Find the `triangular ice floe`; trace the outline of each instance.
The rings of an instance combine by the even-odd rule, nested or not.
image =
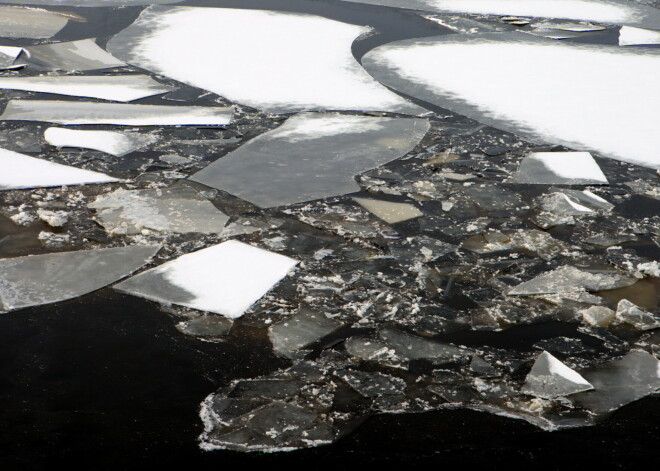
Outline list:
[[[525,383],[522,388],[521,392],[543,398],[551,398],[573,394],[593,389],[592,385],[578,373],[570,368],[546,351],[539,355],[526,379]]]
[[[540,152],[530,154],[522,160],[517,172],[513,174],[511,181],[517,183],[567,185],[583,185],[608,184],[608,180],[589,152]]]

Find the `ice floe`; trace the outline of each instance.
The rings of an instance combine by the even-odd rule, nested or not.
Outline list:
[[[592,273],[569,266],[562,266],[550,272],[542,274],[535,278],[519,285],[509,291],[508,295],[526,295],[543,294],[566,293],[573,293],[585,291],[596,291],[612,289],[633,284],[636,280],[633,278],[614,272],[596,273]]]
[[[390,224],[394,224],[422,216],[424,214],[412,204],[406,203],[385,201],[368,198],[354,197],[354,200],[370,212],[379,218]]]
[[[622,26],[619,32],[619,46],[642,45],[660,45],[660,31],[626,26]]]
[[[98,46],[93,38],[75,41],[46,44],[25,47],[27,58],[27,62],[32,66],[43,69],[50,70],[81,71],[95,70],[125,66],[126,64],[113,56]]]
[[[155,142],[157,138],[153,136],[143,134],[126,132],[109,131],[80,130],[51,127],[44,131],[44,138],[48,144],[58,147],[76,147],[96,150],[116,156],[122,156],[141,149]]]
[[[223,315],[229,318],[238,318],[285,276],[298,262],[293,259],[236,241],[229,241],[182,256],[174,260],[135,276],[115,286],[116,290],[166,304],[174,304]]]
[[[278,128],[256,137],[228,155],[218,160],[192,176],[191,180],[228,192],[262,207],[271,207],[290,204],[358,191],[359,187],[354,180],[355,175],[391,161],[404,155],[415,147],[424,136],[429,128],[427,120],[412,118],[382,118],[328,114],[305,113],[290,118]]]
[[[540,152],[530,154],[522,160],[518,171],[513,174],[511,181],[517,183],[540,184],[569,185],[583,185],[608,184],[608,180],[589,152]]]
[[[84,21],[84,19],[77,15],[63,12],[49,11],[42,9],[21,7],[17,6],[0,6],[0,37],[16,38],[45,39],[53,36],[66,26],[69,20],[80,21]],[[20,2],[2,2],[5,3],[22,3]]]
[[[526,379],[521,391],[528,394],[543,398],[549,398],[568,395],[593,389],[592,385],[578,373],[570,368],[546,351],[539,355]]]
[[[370,31],[368,27],[354,25],[306,14],[257,10],[154,6],[144,10],[136,22],[110,40],[107,47],[110,52],[129,63],[215,93],[235,102],[274,112],[288,112],[304,110],[343,110],[386,111],[417,114],[425,111],[391,92],[370,77],[351,54],[352,43],[357,37]],[[223,47],[215,52],[199,45],[219,43]]]
[[[323,314],[307,309],[302,309],[291,318],[270,327],[269,332],[269,338],[273,346],[273,350],[278,354],[287,357],[295,356],[297,351],[311,344],[328,335],[339,328],[342,324],[329,318]]]
[[[521,33],[494,33],[479,35],[451,35],[400,41],[377,47],[364,56],[363,65],[375,77],[383,83],[399,91],[537,141],[563,144],[569,147],[598,152],[609,157],[654,168],[660,168],[660,160],[655,141],[655,125],[660,119],[660,93],[655,78],[660,75],[660,51],[626,49],[615,46],[573,44],[534,37]],[[497,74],[484,79],[483,70],[499,70]],[[516,64],[510,67],[503,64]]]
[[[645,311],[638,306],[626,299],[622,299],[617,305],[616,316],[617,320],[633,326],[634,327],[639,330],[645,331],[660,328],[660,319],[651,313]]]
[[[36,5],[59,6],[92,7],[103,7],[126,6],[141,5],[178,3],[184,0],[2,0],[0,3],[25,4]]]
[[[104,287],[131,274],[149,261],[161,247],[155,246],[130,246],[124,247],[76,251],[27,256],[23,257],[0,259],[0,311],[9,311],[63,301],[81,296]]]

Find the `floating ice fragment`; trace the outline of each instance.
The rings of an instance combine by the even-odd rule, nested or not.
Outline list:
[[[106,124],[134,126],[199,125],[228,125],[233,114],[233,107],[171,106],[147,105],[64,101],[16,100],[10,100],[0,118],[0,120],[20,120],[50,122],[66,125]]]
[[[107,175],[100,173],[76,168],[47,161],[0,148],[0,190],[22,189],[98,183],[116,182],[118,180]]]
[[[541,198],[541,206],[543,210],[561,216],[579,216],[587,214],[592,214],[601,211],[606,213],[610,211],[614,206],[606,200],[587,190],[583,191],[569,190],[563,190],[560,192],[556,192],[546,195]]]
[[[52,303],[74,298],[95,291],[129,275],[149,261],[160,248],[156,246],[130,246],[125,247],[34,255],[16,258],[0,259],[0,311],[8,311]]]
[[[108,50],[129,63],[218,94],[232,101],[273,112],[288,112],[304,110],[344,110],[387,111],[417,114],[425,111],[391,92],[370,77],[351,54],[352,43],[359,36],[370,31],[367,27],[348,24],[308,14],[271,11],[215,8],[153,6],[143,11],[137,21],[108,42]],[[221,43],[222,49],[214,52],[200,45]]]
[[[367,361],[376,360],[374,361],[382,360],[397,359],[396,354],[394,350],[383,342],[359,337],[352,337],[347,339],[344,343],[346,350],[351,356]]]
[[[64,211],[52,211],[41,208],[37,210],[37,212],[39,219],[45,222],[52,227],[61,227],[65,225],[68,221],[69,215]]]
[[[478,235],[472,236],[463,242],[462,247],[477,253],[490,253],[507,250],[522,250],[538,254],[542,258],[549,260],[560,254],[563,251],[568,249],[567,245],[545,232],[534,230],[520,230],[513,232],[508,232],[491,231]]]
[[[450,360],[455,358],[469,355],[469,351],[452,345],[429,340],[397,330],[389,328],[384,328],[379,331],[380,336],[388,346],[392,348],[398,356],[412,360],[418,359],[441,360]]]
[[[594,387],[584,378],[580,374],[568,367],[548,352],[544,351],[539,355],[526,379],[525,383],[522,388],[521,392],[546,399],[573,394],[594,389]]]
[[[376,372],[372,373],[368,373],[356,370],[345,370],[338,372],[338,376],[345,381],[362,396],[367,397],[375,397],[384,395],[401,394],[405,391],[406,384],[402,379]]]
[[[0,71],[4,68],[9,68],[13,67],[15,61],[23,49],[20,47],[4,46],[0,46]]]
[[[76,147],[96,150],[116,156],[122,156],[140,149],[154,142],[156,138],[151,136],[135,133],[125,133],[114,131],[77,130],[61,128],[51,127],[44,132],[44,138],[48,144],[58,147]]]
[[[133,75],[83,76],[50,76],[28,77],[0,77],[0,89],[12,89],[64,95],[96,98],[114,101],[127,102],[167,92],[172,89],[157,82],[146,75],[131,74]]]
[[[622,299],[617,305],[616,318],[621,321],[631,325],[639,330],[645,331],[660,328],[660,319],[657,318],[652,314],[641,309],[636,305],[626,299]]]
[[[238,318],[285,276],[298,262],[288,257],[270,252],[236,241],[228,241],[223,243],[185,255],[133,277],[115,286],[116,290],[166,304],[174,304],[224,315],[229,318]]]
[[[27,54],[29,63],[33,65],[44,69],[48,69],[72,71],[86,71],[125,66],[126,64],[99,47],[93,38],[75,41],[29,46],[24,48]]]
[[[545,273],[529,281],[523,283],[515,287],[508,292],[508,295],[529,295],[563,293],[575,293],[585,291],[598,291],[618,288],[632,285],[636,280],[616,272],[596,273],[592,273],[569,266],[562,266],[550,272]]]
[[[471,35],[449,35],[392,42],[375,48],[362,57],[363,66],[378,80],[398,91],[476,119],[486,124],[522,135],[534,141],[551,143],[588,151],[596,151],[611,158],[654,168],[660,168],[660,160],[655,141],[655,125],[660,119],[660,91],[655,80],[660,74],[660,51],[653,49],[628,49],[611,46],[559,42],[522,33],[492,33]],[[481,75],[484,70],[501,70],[498,74],[484,81]],[[502,67],[503,58],[517,67]],[[436,64],[451,64],[451,73]]]
[[[518,171],[512,175],[511,181],[517,183],[540,184],[569,185],[581,185],[608,184],[608,180],[589,152],[540,152],[530,154],[522,160]]]
[[[0,37],[40,39],[50,38],[60,31],[68,22],[70,18],[79,22],[84,19],[71,13],[49,11],[41,9],[12,6],[0,6]],[[22,3],[20,2],[2,2],[5,3]]]
[[[0,3],[24,4],[39,5],[62,6],[89,7],[102,7],[125,6],[141,5],[178,3],[184,0],[1,0]]]
[[[411,204],[407,203],[378,200],[369,198],[353,197],[354,200],[370,212],[379,218],[390,224],[394,224],[423,216],[423,213],[417,208]]]
[[[612,310],[604,306],[592,306],[587,309],[581,311],[582,316],[582,320],[589,325],[601,327],[606,327],[610,325],[614,320],[617,314]]]
[[[119,189],[111,193],[100,195],[89,207],[97,210],[99,223],[112,235],[139,234],[145,229],[161,232],[220,234],[230,218],[221,212],[210,202],[202,197],[192,188],[182,186],[173,188],[136,190],[128,191],[123,189]]]
[[[342,325],[338,322],[328,318],[324,315],[308,309],[302,309],[292,317],[281,323],[271,326],[268,334],[275,353],[288,357],[292,356],[299,350],[313,343],[336,330]]]
[[[622,26],[619,32],[619,46],[640,45],[660,44],[660,31],[634,27]]]
[[[289,119],[278,128],[260,135],[192,176],[191,180],[228,192],[262,207],[271,207],[301,202],[358,191],[359,187],[354,180],[355,175],[401,157],[414,148],[424,136],[429,128],[428,120],[412,118],[382,118],[344,115],[329,113],[303,113]]]
[[[232,326],[232,321],[223,316],[209,314],[192,319],[188,321],[181,322],[176,325],[177,329],[184,334],[196,337],[218,337],[226,335],[230,330]]]

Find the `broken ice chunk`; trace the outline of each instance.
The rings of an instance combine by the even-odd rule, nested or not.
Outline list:
[[[155,142],[156,137],[135,133],[125,133],[114,131],[103,131],[79,130],[51,127],[44,132],[44,138],[48,144],[58,147],[76,147],[96,150],[116,156],[122,156],[140,149]]]
[[[367,361],[388,359],[396,359],[396,355],[394,350],[383,342],[359,337],[352,337],[347,339],[344,343],[346,351],[352,356]]]
[[[22,51],[23,49],[20,47],[4,46],[0,46],[0,70],[3,68],[8,68],[12,67],[16,59]]]
[[[59,164],[0,148],[0,190],[22,189],[100,183],[120,181],[104,174]]]
[[[275,353],[288,357],[292,356],[299,350],[315,342],[325,336],[331,333],[340,327],[340,323],[328,318],[324,315],[308,309],[301,309],[297,314],[283,322],[271,326],[269,330],[269,338],[273,346]]]
[[[84,19],[74,14],[61,12],[49,11],[41,9],[12,6],[0,6],[0,36],[4,37],[13,38],[45,39],[54,36],[68,23],[69,19],[80,21]],[[10,3],[21,3],[20,1]]]
[[[61,227],[65,225],[68,221],[68,214],[64,211],[51,211],[40,208],[36,211],[40,219],[45,222],[52,227]]]
[[[541,200],[541,206],[543,210],[559,216],[578,216],[595,213],[598,211],[607,212],[611,211],[614,206],[606,200],[587,190],[583,191],[569,190],[562,190],[562,191],[543,196]]]
[[[402,379],[376,372],[370,373],[354,370],[345,370],[337,373],[338,376],[345,381],[362,396],[370,398],[384,395],[401,394],[405,391],[406,384]]]
[[[573,399],[575,402],[597,414],[602,414],[610,412],[660,390],[660,361],[646,351],[634,350],[619,359],[611,361],[584,373],[585,378],[595,387],[594,391],[580,394]]]
[[[438,360],[445,361],[468,355],[469,351],[452,345],[429,340],[397,330],[389,328],[384,328],[379,331],[380,336],[388,346],[392,348],[398,356],[412,360],[419,359]]]
[[[27,54],[29,64],[41,68],[51,70],[80,71],[86,71],[125,66],[125,63],[117,59],[98,46],[94,39],[85,39],[83,40],[46,44],[34,46],[28,46],[24,48]]]
[[[156,246],[130,246],[125,247],[45,254],[5,259],[0,259],[0,311],[8,311],[52,303],[74,298],[95,291],[129,275],[148,262],[160,248]]]
[[[353,197],[354,200],[370,212],[379,218],[390,224],[394,224],[422,216],[424,215],[418,208],[408,203],[394,202],[378,200],[367,198]]]
[[[223,316],[209,314],[192,319],[188,321],[181,322],[176,325],[177,330],[187,335],[198,337],[218,337],[226,335],[230,330],[232,326],[232,321]]]
[[[527,376],[521,392],[546,399],[573,394],[594,389],[594,387],[584,378],[580,374],[568,367],[548,352],[544,351],[537,358],[530,372]]]
[[[621,26],[619,33],[619,46],[640,45],[653,45],[660,44],[660,31],[634,27],[626,26]]]
[[[510,180],[517,183],[567,185],[580,185],[609,184],[607,179],[598,165],[589,152],[539,152],[530,154],[522,160],[517,171]]]
[[[613,289],[633,285],[636,280],[616,272],[592,273],[569,266],[562,266],[550,272],[544,273],[529,281],[523,283],[515,287],[508,292],[508,295],[528,295],[543,294],[566,293],[573,293],[585,291],[597,291]]]
[[[593,326],[603,327],[607,327],[614,321],[615,317],[615,312],[612,310],[604,306],[592,306],[589,308],[581,311],[582,316],[582,320],[586,323]]]
[[[66,6],[85,7],[100,7],[123,6],[158,4],[164,4],[177,3],[184,0],[2,0],[0,3],[27,4],[36,5]]]
[[[119,291],[166,304],[175,304],[224,315],[229,318],[238,318],[285,276],[298,262],[288,257],[257,248],[237,241],[228,241],[223,243],[185,255],[133,277],[114,287]]]
[[[491,231],[470,237],[463,242],[462,247],[480,254],[508,250],[516,251],[521,250],[537,253],[542,258],[549,260],[555,257],[568,248],[564,243],[554,238],[546,232],[534,230],[519,230],[514,232],[506,231],[507,232]]]
[[[0,77],[0,89],[6,89],[21,90],[64,95],[96,98],[113,101],[126,102],[164,93],[172,89],[157,82],[147,75],[133,74],[129,75],[87,76],[49,76],[27,77]]]
[[[423,119],[387,118],[342,115],[333,113],[303,113],[290,118],[278,128],[260,135],[192,176],[191,180],[228,192],[262,207],[271,207],[301,202],[359,191],[354,176],[400,157],[414,148],[424,136],[429,128],[429,122]]]
[[[660,319],[657,318],[652,314],[641,309],[636,305],[626,299],[622,299],[617,305],[616,318],[621,321],[631,325],[639,330],[645,331],[660,328]]]
[[[111,235],[139,234],[145,229],[161,232],[219,234],[230,218],[221,212],[210,202],[202,197],[192,188],[183,186],[163,189],[130,190],[119,189],[111,193],[100,195],[89,207],[97,210],[99,222]]]
[[[233,107],[171,106],[104,103],[90,102],[23,100],[10,100],[5,108],[0,120],[18,120],[51,122],[68,125],[107,124],[135,126],[182,125],[228,125],[233,114]]]

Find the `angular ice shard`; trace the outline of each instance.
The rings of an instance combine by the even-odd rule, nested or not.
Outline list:
[[[134,126],[200,125],[228,125],[233,114],[233,107],[172,106],[124,104],[89,102],[58,101],[22,100],[10,100],[1,116],[0,120],[18,120],[50,122],[66,125],[106,124]]]
[[[5,46],[0,46],[0,71],[4,68],[9,68],[13,67],[14,63],[19,55],[23,50],[21,47]]]
[[[83,19],[75,14],[49,11],[41,9],[12,6],[0,6],[0,37],[17,38],[43,39],[52,37],[62,29],[70,19],[79,21]],[[13,1],[1,3],[22,3]]]
[[[379,331],[379,335],[387,345],[393,349],[398,356],[412,360],[419,359],[438,360],[445,361],[467,356],[471,353],[468,350],[459,348],[453,345],[425,339],[420,337],[397,330],[389,328],[384,328]]]
[[[125,247],[45,254],[5,259],[0,259],[0,311],[9,311],[67,300],[95,291],[131,274],[149,261],[159,249],[159,246],[131,246]]]
[[[37,5],[62,6],[89,7],[102,7],[125,6],[160,4],[165,4],[178,3],[184,0],[1,0],[0,3],[24,4]]]
[[[268,336],[273,346],[274,352],[285,357],[291,357],[299,350],[313,343],[338,329],[343,324],[328,318],[323,314],[307,309],[302,309],[292,317],[281,323],[276,324],[270,327]]]
[[[507,295],[529,295],[544,294],[567,293],[574,293],[586,291],[598,291],[618,288],[632,285],[636,280],[616,272],[596,273],[592,273],[575,268],[571,266],[562,266],[550,272],[545,273],[529,281],[523,283],[510,290]]]
[[[586,323],[593,326],[604,327],[609,326],[616,317],[616,313],[612,310],[604,306],[592,306],[589,308],[581,311],[582,316],[582,320]]]
[[[422,216],[424,215],[420,210],[411,204],[407,203],[384,201],[367,198],[353,197],[354,200],[370,212],[379,218],[390,224],[394,224]]]
[[[96,150],[116,156],[122,156],[145,147],[154,142],[156,138],[152,136],[135,133],[125,133],[114,131],[77,130],[61,128],[51,127],[44,132],[44,137],[47,143],[56,147],[76,147]]]
[[[28,56],[28,62],[33,65],[45,69],[49,69],[71,71],[86,71],[125,66],[126,64],[113,56],[98,46],[93,38],[75,41],[29,46],[24,48]]]
[[[608,184],[608,180],[589,152],[540,152],[530,154],[522,160],[517,172],[512,175],[511,182],[533,184],[578,185]]]
[[[619,46],[640,45],[653,45],[660,44],[660,31],[634,27],[622,26],[619,32]]]
[[[584,376],[595,387],[594,391],[581,394],[572,399],[577,403],[597,414],[604,414],[615,410],[623,406],[660,390],[660,361],[650,354],[641,350],[633,350],[621,358],[604,364],[588,372],[584,372]]]
[[[522,135],[531,140],[563,145],[580,150],[595,151],[610,158],[660,169],[660,159],[655,140],[655,123],[660,122],[660,91],[655,80],[660,74],[660,51],[653,49],[628,49],[619,47],[561,42],[520,33],[493,33],[468,35],[449,35],[392,42],[375,48],[362,57],[363,66],[379,81],[398,91],[476,119],[486,124]],[[483,70],[502,70],[497,75],[483,80]],[[437,64],[451,64],[451,72]],[[502,67],[506,63],[516,67]]]
[[[271,207],[301,202],[358,191],[359,187],[354,180],[355,175],[384,164],[404,155],[415,147],[430,128],[427,120],[412,118],[382,118],[320,113],[305,113],[290,118],[278,128],[257,137],[193,175],[191,180],[228,192],[262,207]]]
[[[599,211],[606,213],[612,210],[614,206],[606,200],[587,190],[583,191],[569,190],[563,190],[560,192],[556,192],[543,196],[541,200],[541,207],[546,211],[563,216],[577,216],[595,213]]]
[[[0,149],[0,190],[22,189],[98,183],[116,182],[118,180],[107,175],[100,173],[76,168],[47,161],[4,149]]]
[[[228,334],[233,324],[232,321],[223,316],[208,314],[186,321],[181,322],[176,325],[177,329],[184,334],[196,337],[219,337]]]
[[[418,114],[424,110],[393,93],[371,78],[351,54],[352,43],[357,37],[370,31],[368,27],[358,26],[307,14],[271,11],[215,8],[153,6],[144,10],[136,22],[109,41],[108,50],[129,63],[215,93],[235,102],[274,112],[288,112],[304,110],[346,110],[385,111]],[[206,44],[220,45],[220,50],[207,49]]]
[[[174,304],[224,315],[229,318],[238,318],[285,276],[298,262],[291,258],[264,250],[236,241],[228,241],[223,243],[185,255],[133,277],[115,286],[116,290],[166,304]]]
[[[537,358],[521,389],[523,393],[543,398],[551,398],[573,394],[594,389],[594,387],[584,378],[580,374],[568,367],[548,352],[544,351]]]
[[[114,101],[127,102],[171,91],[172,87],[164,86],[146,75],[131,74],[133,75],[81,76],[50,76],[28,77],[0,77],[0,89],[6,89],[21,90],[64,95],[96,98]]]
[[[461,246],[476,253],[490,253],[507,250],[532,252],[547,260],[551,259],[569,248],[566,244],[554,238],[546,232],[534,230],[520,230],[512,232],[508,232],[491,231],[468,238]]]
[[[631,325],[639,330],[645,331],[660,328],[660,318],[658,318],[652,314],[641,309],[636,305],[626,299],[622,299],[617,305],[616,316],[618,320]]]
[[[230,218],[221,212],[210,202],[202,197],[192,188],[182,186],[173,188],[136,190],[128,191],[123,189],[119,189],[111,193],[100,195],[89,207],[97,210],[98,220],[110,235],[139,234],[146,229],[161,232],[219,234]]]
[[[601,23],[622,24],[635,24],[660,27],[660,12],[653,7],[617,0],[345,0],[351,2],[395,7],[442,13],[460,13],[486,15],[559,18],[566,19],[593,21]]]

